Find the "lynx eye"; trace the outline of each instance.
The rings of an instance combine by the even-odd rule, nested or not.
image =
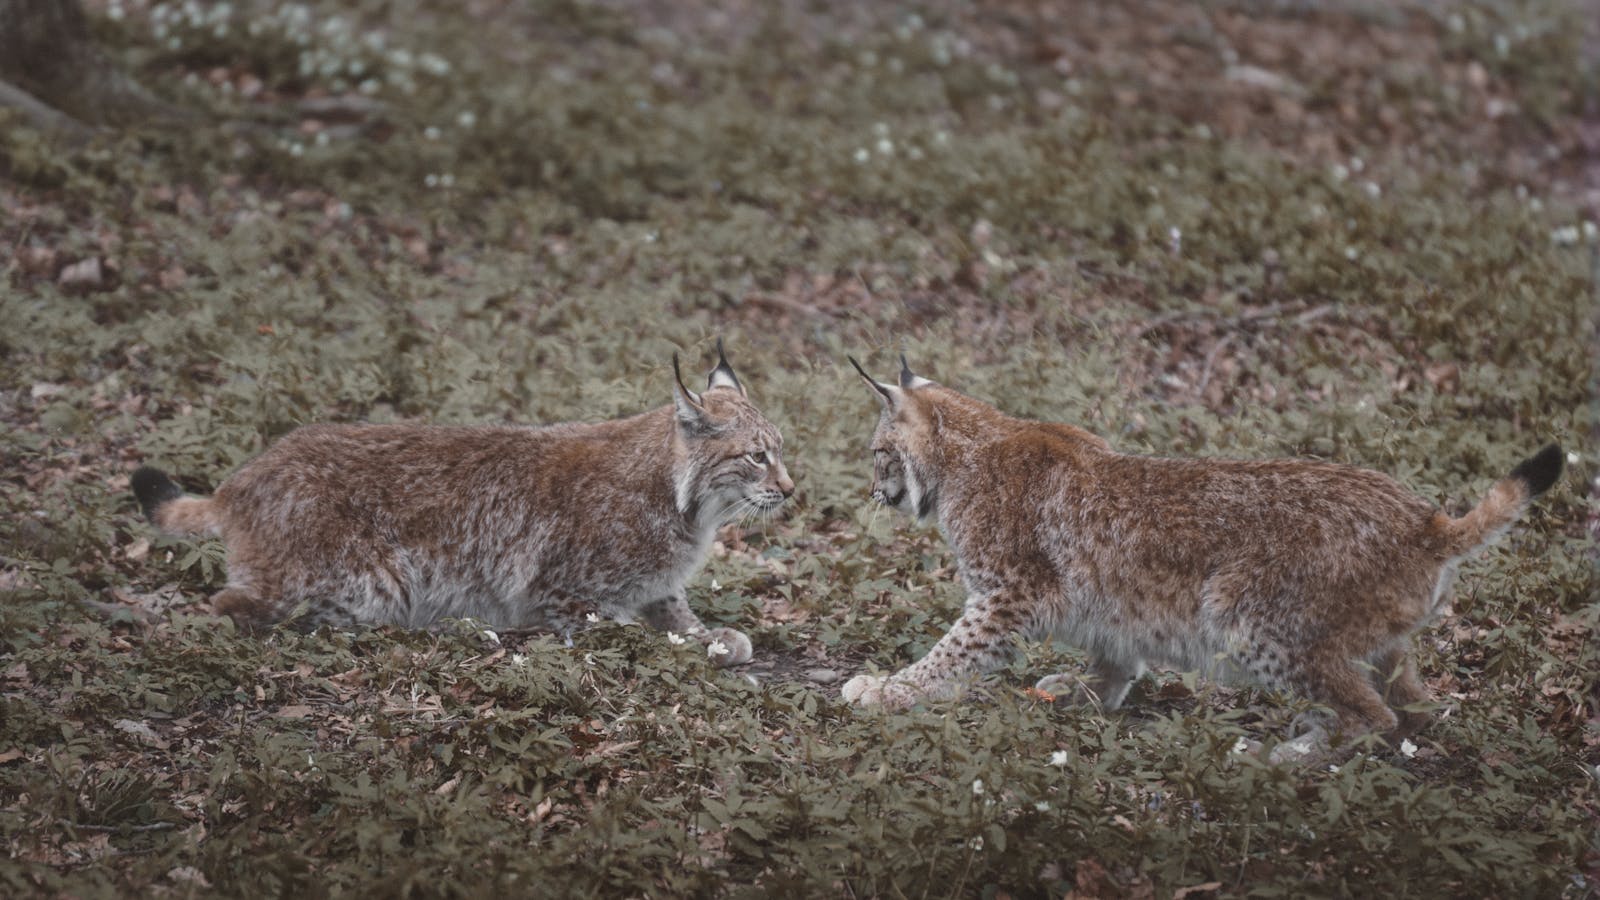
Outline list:
[[[745,454],[745,459],[757,466],[765,466],[768,462],[768,454],[763,451],[756,451]]]

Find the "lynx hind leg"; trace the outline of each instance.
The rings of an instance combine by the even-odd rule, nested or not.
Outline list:
[[[1373,669],[1368,673],[1374,685],[1398,718],[1398,724],[1384,736],[1392,745],[1416,733],[1431,721],[1431,715],[1425,711],[1406,708],[1428,703],[1432,698],[1420,678],[1414,654],[1406,642],[1399,642],[1371,657]]]
[[[231,619],[239,631],[248,634],[256,634],[269,630],[279,621],[277,606],[245,586],[230,586],[213,595],[210,602],[214,611]]]
[[[1390,733],[1398,724],[1398,717],[1386,704],[1366,672],[1350,660],[1329,658],[1308,657],[1290,672],[1288,686],[1315,702],[1331,708],[1335,717],[1332,723],[1340,736],[1346,740],[1373,732]],[[1324,724],[1315,724],[1306,732],[1278,746],[1270,756],[1274,762],[1318,762],[1328,757],[1331,747],[1329,730]]]
[[[1077,705],[1092,705],[1106,711],[1114,711],[1122,706],[1132,685],[1145,671],[1142,661],[1126,661],[1100,657],[1095,660],[1085,676],[1065,672],[1046,676],[1036,683],[1034,690],[1054,696],[1057,700]]]

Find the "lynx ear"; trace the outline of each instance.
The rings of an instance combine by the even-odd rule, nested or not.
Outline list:
[[[886,408],[892,411],[899,406],[901,399],[901,390],[893,386],[880,383],[871,378],[854,358],[847,355],[848,360],[860,375],[863,380],[879,395]]]
[[[706,414],[700,397],[685,387],[682,379],[678,356],[675,352],[673,358],[674,380],[674,402],[676,417],[681,424],[692,429],[700,429],[706,425]]]
[[[707,381],[707,389],[718,387],[731,387],[739,391],[742,396],[747,396],[746,392],[725,356],[722,339],[719,335],[717,340],[718,364],[709,375]]]
[[[918,389],[933,384],[930,380],[915,375],[911,370],[904,354],[901,354],[900,359],[902,368],[899,374],[899,386],[903,389],[909,390]]]

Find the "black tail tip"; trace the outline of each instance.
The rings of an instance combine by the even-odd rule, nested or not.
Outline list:
[[[1510,477],[1522,480],[1526,486],[1530,497],[1538,495],[1549,489],[1560,477],[1564,464],[1564,453],[1557,444],[1552,443],[1546,446],[1533,456],[1517,465],[1512,471]]]
[[[156,510],[165,503],[183,496],[183,490],[164,473],[152,467],[141,467],[130,476],[130,485],[145,517],[154,523]]]

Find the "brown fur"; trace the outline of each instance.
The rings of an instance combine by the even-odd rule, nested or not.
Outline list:
[[[846,700],[899,707],[960,693],[967,677],[1000,664],[1016,636],[1060,637],[1089,651],[1093,666],[1079,694],[1115,709],[1147,662],[1244,676],[1264,685],[1294,691],[1331,708],[1343,733],[1414,730],[1425,718],[1407,707],[1428,699],[1410,652],[1409,636],[1441,611],[1456,562],[1510,525],[1532,498],[1559,475],[1560,451],[1551,447],[1496,485],[1481,504],[1459,520],[1449,517],[1383,474],[1347,466],[1300,460],[1164,459],[1118,454],[1102,439],[1072,426],[1018,419],[904,370],[897,387],[868,380],[884,404],[873,442],[875,499],[937,524],[954,550],[969,597],[961,618],[923,659],[888,678],[861,675],[843,687]],[[1041,691],[1070,691],[1075,679],[1062,675],[1040,681]],[[1319,728],[1299,748],[1325,742]]]
[[[296,430],[230,476],[210,498],[184,496],[163,474],[147,468],[135,473],[134,486],[152,522],[169,532],[219,534],[229,549],[229,584],[213,599],[214,607],[245,627],[260,628],[294,618],[300,623],[428,625],[445,617],[471,617],[495,627],[541,627],[568,634],[599,618],[637,620],[723,644],[720,661],[731,665],[750,659],[749,640],[734,629],[707,630],[685,603],[683,586],[704,561],[715,528],[736,517],[777,508],[795,489],[780,458],[781,436],[751,403],[724,358],[699,396],[676,384],[674,403],[630,418],[592,424],[456,427],[397,425],[312,425]]]

